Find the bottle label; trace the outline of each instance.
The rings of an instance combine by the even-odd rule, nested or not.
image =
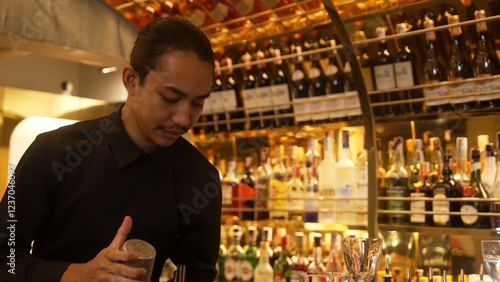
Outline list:
[[[294,70],[292,74],[292,81],[298,81],[304,79],[305,76],[303,71],[299,70]]]
[[[265,111],[272,110],[273,100],[271,87],[269,86],[262,86],[256,88],[257,94],[256,93],[257,101],[257,105],[259,106],[259,110],[261,111]]]
[[[262,178],[256,183],[257,197],[258,199],[256,203],[256,207],[259,208],[267,209],[268,205],[267,204],[267,200],[269,196],[269,180],[267,179],[262,179]]]
[[[310,69],[308,77],[310,79],[314,79],[320,76],[321,72],[318,68],[314,67]]]
[[[223,104],[226,111],[231,111],[237,109],[237,104],[236,91],[233,89],[229,89],[231,90],[226,90],[222,91],[223,100]]]
[[[277,179],[273,178],[270,181],[270,195],[269,193],[270,198],[280,198],[278,199],[274,199],[270,200],[269,204],[269,208],[272,209],[278,209],[282,210],[287,208],[286,205],[286,199],[285,201],[286,193],[286,183]],[[270,213],[271,218],[278,217],[286,217],[286,212],[284,211],[277,211],[275,212],[271,211],[271,215]]]
[[[412,213],[410,217],[410,222],[415,223],[425,223],[425,216],[424,214],[420,214],[417,212],[425,212],[425,201],[411,201],[410,205],[410,209]],[[426,195],[423,193],[412,193],[411,192],[410,197],[423,197]]]
[[[240,1],[235,1],[235,7],[239,13],[245,16],[249,15],[252,12],[254,4],[254,0],[238,0]]]
[[[196,26],[201,27],[205,25],[206,17],[206,15],[204,11],[200,9],[195,9],[188,17]]]
[[[404,197],[404,194],[407,188],[408,187],[402,186],[395,186],[388,188],[386,191],[387,197]],[[403,201],[395,200],[391,200],[387,201],[387,206],[388,210],[404,210],[404,203]]]
[[[220,113],[224,112],[224,100],[223,91],[216,91],[210,93],[210,98],[212,105],[212,112],[215,113]]]
[[[274,103],[276,109],[289,109],[290,107],[290,98],[288,84],[284,83],[286,84],[280,84],[274,85],[272,86],[273,100],[273,105]]]
[[[229,10],[228,6],[220,2],[218,2],[218,3],[211,12],[212,17],[218,22],[224,22],[228,15],[228,10]]]
[[[351,91],[345,93],[345,105],[348,116],[358,116],[362,115],[361,107],[357,91]]]
[[[259,112],[258,106],[257,93],[256,89],[243,89],[242,91],[242,95],[246,109],[247,114],[248,113],[252,113]]]
[[[473,196],[475,192],[475,188],[471,186],[466,186],[468,187],[464,187],[462,191],[462,196],[465,197],[469,197]]]
[[[423,91],[425,99],[426,98],[436,98],[440,97],[440,92],[439,87],[428,87],[430,88],[425,88]],[[445,103],[443,101],[439,99],[434,99],[436,100],[430,100],[426,101],[427,106],[435,106],[440,105]]]
[[[413,66],[411,61],[405,61],[403,62],[398,62],[394,64],[394,68],[396,79],[396,83],[397,87],[402,87],[413,86],[415,85],[413,73]]]
[[[341,118],[347,116],[347,114],[345,109],[346,105],[345,103],[346,101],[345,94],[335,94],[333,95],[327,95],[328,99],[326,102],[326,106],[328,110],[329,108],[329,117],[330,119]]]
[[[324,120],[328,119],[329,113],[329,109],[328,109],[323,97],[311,97],[310,100],[310,112],[313,113],[312,118],[314,120]]]
[[[222,193],[222,205],[225,206],[231,206],[232,200],[233,186],[230,184],[226,183],[222,183],[221,185]]]
[[[477,222],[478,218],[478,216],[476,215],[462,215],[461,218],[463,223],[467,225],[471,225]],[[466,204],[461,206],[460,211],[461,213],[472,214],[476,214],[478,211],[474,206],[469,204]]]
[[[271,9],[275,7],[280,1],[278,0],[261,0],[261,1],[267,8]]]
[[[333,65],[329,64],[326,69],[325,71],[325,75],[328,76],[332,76],[337,74],[339,70],[339,68],[335,65]]]
[[[244,281],[251,281],[253,277],[254,269],[254,268],[250,261],[246,260],[242,260],[240,264],[242,265],[240,266],[241,272],[241,280]]]
[[[234,259],[229,257],[225,259],[224,266],[224,275],[225,279],[230,281],[236,278],[237,278],[239,270],[239,262]]]
[[[394,68],[393,64],[388,64],[384,65],[374,66],[374,74],[377,90],[379,90],[395,88],[395,81]]]
[[[212,104],[212,100],[209,98],[210,99],[205,99],[204,106],[203,105],[202,115],[208,114],[212,114],[212,108],[213,108]]]
[[[449,212],[450,210],[450,206],[448,201],[433,201],[432,204],[432,210],[435,212]],[[434,215],[433,218],[435,224],[438,225],[446,225],[449,221],[450,218],[449,215],[441,214],[437,215]],[[434,191],[435,192],[434,199],[446,199],[446,195],[444,193],[444,189],[442,188],[436,188],[440,190]]]
[[[310,104],[309,97],[305,97],[307,98],[295,98],[294,100],[293,109],[295,116],[295,121],[298,122],[306,121],[310,120],[310,116],[309,114],[311,113],[310,108]]]

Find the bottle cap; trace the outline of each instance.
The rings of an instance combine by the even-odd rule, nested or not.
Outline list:
[[[484,21],[480,22],[479,21],[476,25],[476,31],[478,32],[487,31],[487,23]],[[475,19],[477,20],[486,18],[485,10],[476,10],[474,13]]]
[[[426,29],[430,29],[434,28],[434,21],[431,19],[426,19],[424,22],[424,28]],[[432,41],[436,40],[436,36],[434,31],[430,31],[426,32],[426,40],[428,41]]]
[[[462,34],[462,30],[460,26],[456,26],[449,28],[450,35],[453,36],[459,36]],[[450,15],[452,16],[448,16],[448,24],[456,24],[460,23],[460,20],[458,15]]]

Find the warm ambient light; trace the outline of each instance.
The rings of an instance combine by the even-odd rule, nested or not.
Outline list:
[[[117,67],[113,66],[109,66],[111,67],[107,67],[101,68],[101,72],[102,74],[106,74],[111,73],[117,71]]]

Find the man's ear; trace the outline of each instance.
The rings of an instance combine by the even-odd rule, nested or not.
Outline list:
[[[122,75],[122,82],[126,89],[128,93],[128,95],[133,96],[135,95],[135,91],[136,83],[138,83],[138,79],[139,79],[136,72],[132,66],[131,65],[127,65],[123,68]]]

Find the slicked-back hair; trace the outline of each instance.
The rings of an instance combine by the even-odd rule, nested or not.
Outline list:
[[[210,42],[206,35],[195,25],[188,20],[177,17],[168,17],[166,18],[159,18],[152,21],[141,30],[134,44],[130,57],[130,64],[138,74],[140,86],[142,85],[146,77],[151,70],[156,70],[159,64],[160,57],[166,53],[173,51],[191,52],[197,55],[201,61],[214,65],[214,53]]]

